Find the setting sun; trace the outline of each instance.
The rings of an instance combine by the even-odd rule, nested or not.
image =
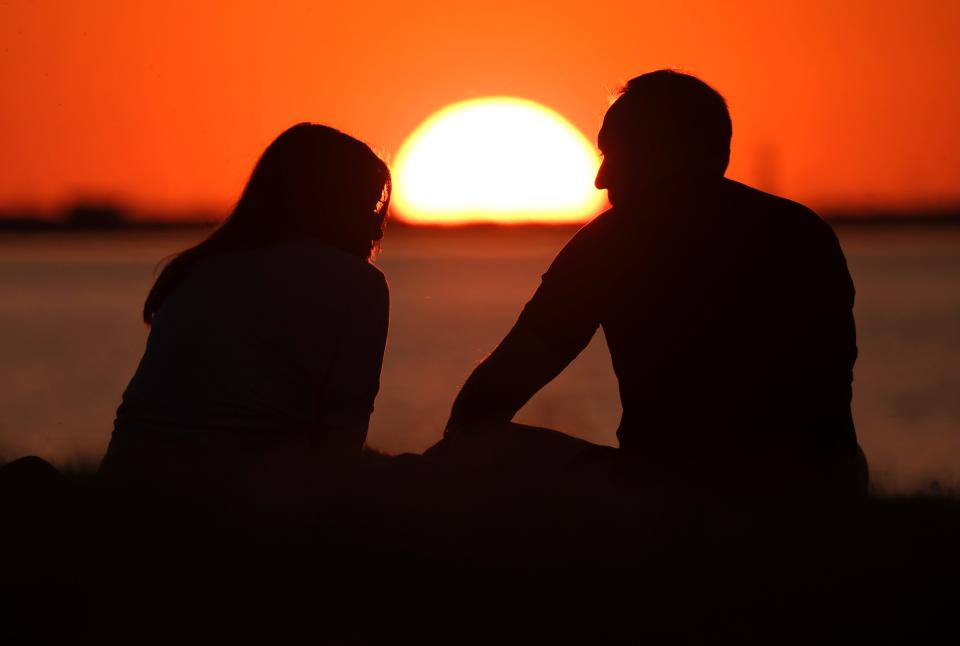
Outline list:
[[[595,214],[604,204],[605,195],[593,187],[593,180],[600,161],[595,148],[573,125],[558,113],[536,102],[510,97],[491,97],[452,104],[431,116],[408,137],[398,152],[394,166],[394,205],[401,218],[409,222],[437,224],[476,222],[514,223],[555,223],[581,221]]]

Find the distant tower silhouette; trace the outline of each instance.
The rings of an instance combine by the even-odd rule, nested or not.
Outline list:
[[[777,194],[780,189],[780,146],[770,139],[760,140],[755,149],[754,167],[754,180],[757,187],[766,192]]]

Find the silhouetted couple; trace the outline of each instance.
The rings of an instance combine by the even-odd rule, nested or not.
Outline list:
[[[595,184],[607,191],[612,208],[582,228],[558,255],[511,331],[470,376],[455,401],[444,439],[427,453],[429,458],[460,463],[512,463],[533,473],[615,474],[641,487],[732,496],[751,491],[859,494],[866,490],[867,470],[850,415],[852,371],[856,355],[852,284],[840,246],[830,228],[810,209],[724,178],[730,153],[731,120],[723,97],[690,75],[662,70],[631,79],[606,114],[597,140],[604,157]],[[220,477],[224,474],[268,478],[338,469],[359,457],[376,395],[387,330],[388,298],[385,278],[368,260],[382,232],[391,190],[389,170],[366,145],[329,127],[301,123],[282,134],[265,151],[232,215],[207,240],[175,257],[163,270],[147,298],[143,318],[152,327],[143,359],[123,398],[101,472],[119,478]],[[611,354],[623,405],[618,449],[597,446],[553,431],[510,424],[518,410],[577,356],[602,325]]]

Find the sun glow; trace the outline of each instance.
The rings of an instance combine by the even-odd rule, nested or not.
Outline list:
[[[411,134],[398,151],[393,170],[394,182],[393,206],[403,220],[414,223],[453,224],[472,222],[518,223],[554,223],[582,221],[596,214],[605,205],[605,195],[593,187],[593,180],[600,161],[596,149],[573,125],[558,113],[533,101],[509,97],[490,97],[452,104],[432,115]]]

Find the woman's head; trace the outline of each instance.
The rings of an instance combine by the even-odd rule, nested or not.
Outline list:
[[[317,238],[350,253],[367,258],[382,235],[391,187],[390,173],[387,166],[366,144],[335,129],[323,125],[300,123],[286,130],[269,145],[256,165],[245,189],[232,214],[224,226],[241,230],[259,239],[278,240],[305,237]]]
[[[239,200],[228,218],[201,243],[178,254],[163,268],[145,302],[143,315],[145,323],[150,324],[164,300],[200,260],[211,256],[292,240],[312,238],[367,260],[382,236],[389,205],[391,182],[390,169],[366,144],[333,128],[312,123],[300,123],[286,130],[269,145],[258,161]]]

